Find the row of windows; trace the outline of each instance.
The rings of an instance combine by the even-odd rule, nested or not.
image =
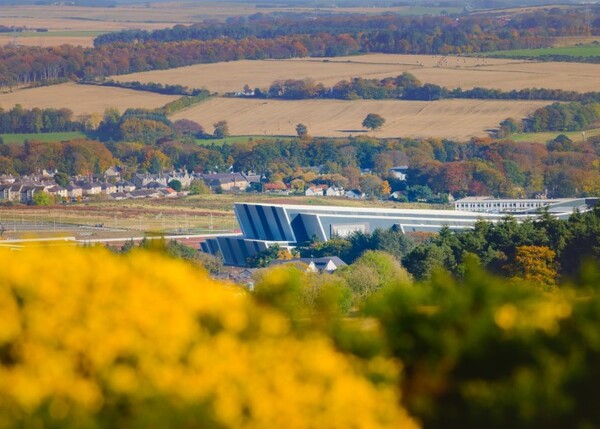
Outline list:
[[[491,203],[456,203],[457,208],[472,208],[476,209],[491,208],[536,208],[543,207],[548,205],[548,203],[538,202],[521,202],[505,203],[507,202],[499,203]]]

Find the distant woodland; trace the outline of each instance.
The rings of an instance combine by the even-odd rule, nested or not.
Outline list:
[[[129,31],[107,34],[96,39],[94,49],[65,45],[58,47],[0,47],[0,86],[14,86],[64,78],[75,79],[96,79],[112,75],[179,67],[193,64],[248,59],[339,56],[370,52],[424,54],[457,54],[549,46],[553,37],[600,33],[600,8],[593,7],[589,21],[583,9],[552,9],[514,15],[510,17],[495,15],[470,15],[451,17],[381,15],[371,16],[354,15],[295,19],[259,14],[246,18],[233,18],[224,23],[216,24],[204,23],[151,32]]]

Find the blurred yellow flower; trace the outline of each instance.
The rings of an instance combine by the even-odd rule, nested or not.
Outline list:
[[[114,255],[103,249],[49,249],[39,248],[13,253],[0,251],[3,266],[0,276],[0,427],[136,427],[300,428],[415,428],[415,424],[400,406],[396,385],[398,365],[381,357],[369,365],[369,371],[384,374],[386,382],[374,383],[351,358],[335,350],[329,339],[317,334],[301,339],[290,332],[288,320],[274,310],[257,306],[251,298],[238,290],[214,282],[203,272],[183,263],[149,252],[133,252],[125,256]]]

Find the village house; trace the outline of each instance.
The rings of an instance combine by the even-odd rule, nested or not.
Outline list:
[[[117,192],[117,188],[115,184],[112,184],[108,182],[106,182],[101,184],[101,190],[102,194],[106,194],[108,195]]]
[[[34,195],[41,192],[44,192],[50,187],[46,185],[25,185],[21,188],[20,197],[20,202],[24,204],[31,204],[33,201]]]
[[[212,191],[219,188],[224,191],[233,192],[245,191],[248,188],[249,184],[248,180],[240,173],[211,173],[207,174],[201,174],[200,177]]]
[[[406,181],[407,177],[408,165],[400,165],[402,166],[397,166],[389,169],[388,172],[391,176],[401,181]]]
[[[332,197],[343,197],[344,195],[344,188],[342,187],[331,186],[327,188],[325,192],[325,196]]]
[[[12,183],[10,184],[0,185],[0,199],[13,202],[17,202],[20,201],[21,190],[24,184],[20,183]]]
[[[116,180],[120,179],[121,175],[121,170],[119,167],[113,166],[114,167],[109,167],[104,173],[104,177],[109,180]]]
[[[116,189],[115,193],[116,192],[121,193],[125,193],[133,191],[136,189],[135,185],[132,183],[124,180],[120,180],[115,183]]]
[[[71,201],[81,199],[83,196],[83,191],[82,187],[72,183],[69,183],[66,187],[67,192],[67,196]]]
[[[56,185],[47,189],[47,192],[58,200],[64,198],[64,199],[68,198],[68,193],[67,189],[62,187],[58,185]]]
[[[345,198],[352,199],[364,199],[366,195],[359,190],[355,189],[354,190],[350,190],[345,193],[344,196]]]
[[[149,183],[154,182],[160,183],[166,187],[172,180],[176,180],[180,182],[184,188],[189,187],[195,176],[189,174],[186,170],[181,171],[174,171],[155,174],[145,173],[139,173],[134,175],[133,179],[133,183],[137,189],[145,189]]]
[[[76,185],[81,187],[84,195],[96,195],[101,193],[102,192],[102,188],[100,183],[98,182],[93,182],[85,180],[80,180],[74,183],[76,184]]]
[[[305,191],[305,196],[323,196],[325,191],[328,187],[327,185],[310,185]]]
[[[161,182],[157,181],[153,181],[146,184],[141,188],[144,189],[148,189],[157,190],[167,188],[167,185]]]

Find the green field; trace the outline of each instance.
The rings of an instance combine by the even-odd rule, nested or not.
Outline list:
[[[230,136],[223,139],[196,139],[196,143],[203,146],[209,146],[213,145],[220,146],[227,143],[228,144],[244,143],[252,140],[257,141],[273,141],[292,138],[292,136],[283,136],[261,135],[248,135],[244,136],[242,135],[240,136]]]
[[[406,6],[400,7],[396,10],[394,12],[400,15],[410,16],[411,15],[441,15],[454,14],[461,13],[463,9],[459,7],[436,7],[418,6]]]
[[[511,135],[509,138],[510,139],[517,142],[526,142],[545,143],[556,138],[558,135],[563,134],[570,138],[573,142],[581,142],[583,138],[581,131],[567,132],[556,132],[551,132],[525,133]],[[600,136],[600,128],[585,130],[585,137],[587,138],[596,136]]]
[[[4,134],[0,135],[5,144],[23,144],[27,140],[32,140],[44,142],[51,142],[69,140],[88,137],[85,133],[79,132],[58,132],[56,133],[41,133],[19,134]]]
[[[594,43],[593,44],[568,47],[547,48],[529,49],[496,51],[481,54],[477,54],[489,57],[516,57],[531,58],[555,55],[579,57],[600,57],[600,44]]]

